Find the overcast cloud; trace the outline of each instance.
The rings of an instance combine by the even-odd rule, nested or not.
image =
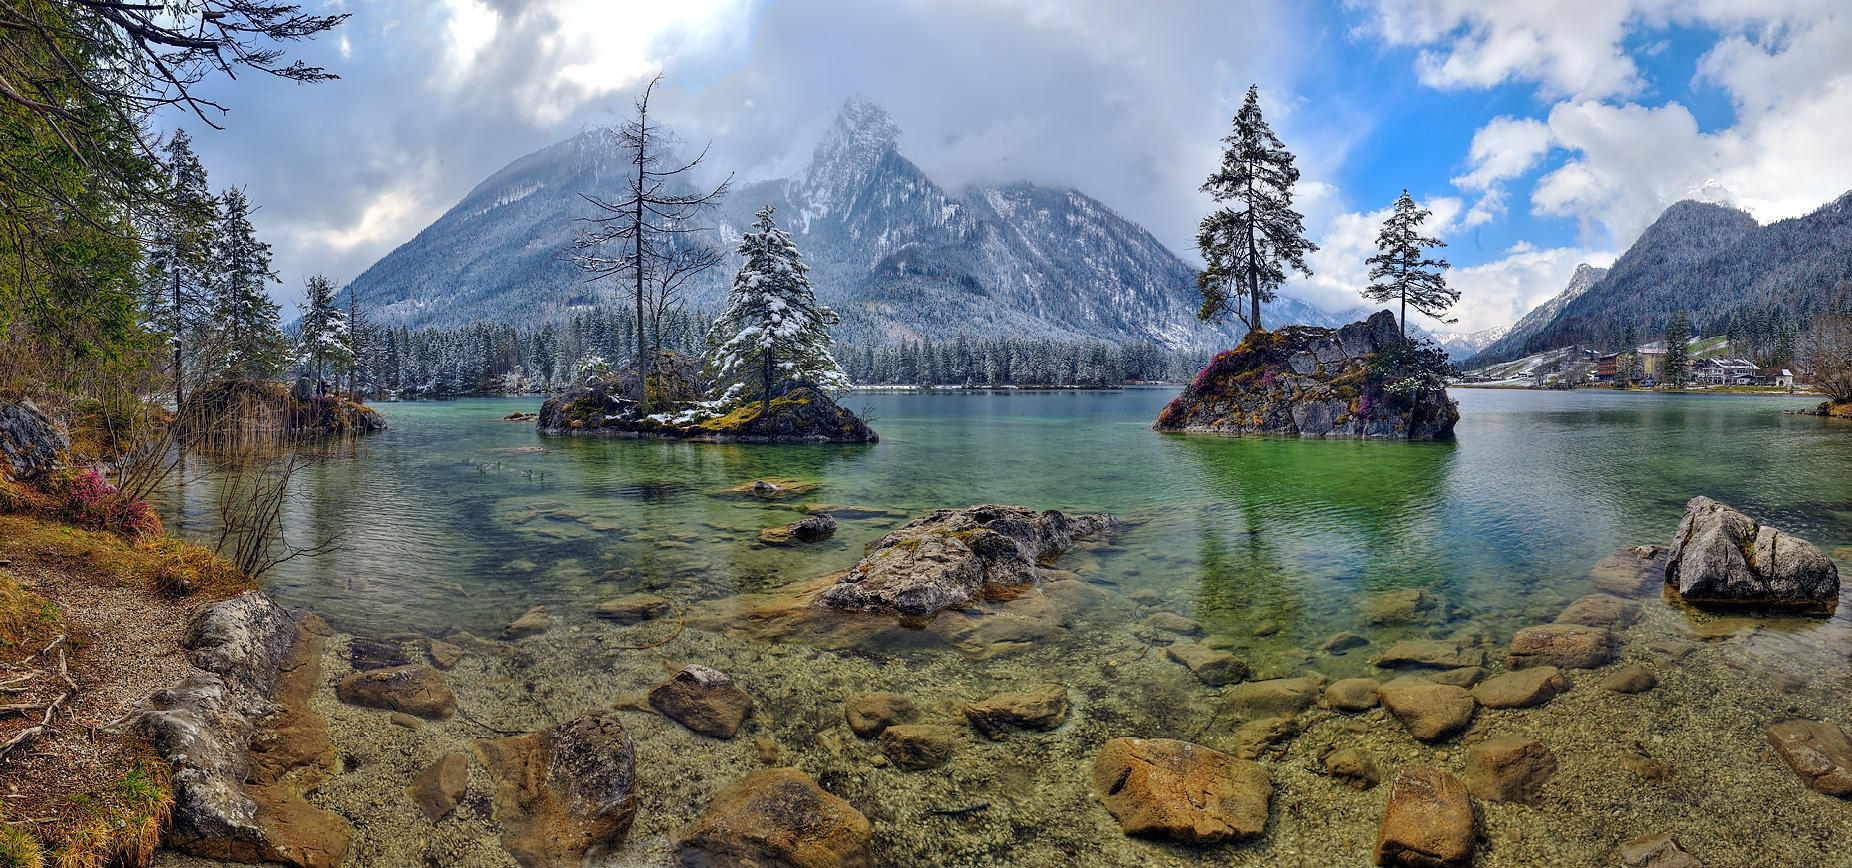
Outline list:
[[[842,99],[860,93],[885,106],[906,131],[902,148],[942,184],[1023,179],[1080,188],[1145,226],[1186,257],[1207,199],[1197,193],[1248,83],[1260,83],[1268,116],[1306,171],[1299,202],[1321,251],[1296,293],[1334,309],[1353,306],[1384,201],[1359,201],[1358,151],[1399,114],[1366,63],[1383,63],[1417,90],[1457,100],[1467,133],[1430,142],[1394,170],[1434,211],[1443,237],[1472,232],[1503,240],[1486,250],[1452,248],[1462,331],[1506,324],[1560,289],[1578,262],[1608,263],[1668,203],[1697,193],[1733,200],[1764,220],[1800,215],[1852,187],[1852,20],[1825,1],[1744,3],[1598,0],[1573,5],[1469,0],[1379,0],[1319,9],[1296,3],[917,0],[677,0],[354,0],[324,4],[354,14],[338,34],[295,52],[344,76],[316,88],[245,79],[215,88],[232,109],[224,133],[193,129],[215,185],[242,184],[262,207],[257,228],[276,247],[280,298],[293,305],[305,276],[320,270],[341,284],[426,226],[496,168],[587,126],[620,121],[640,84],[660,68],[668,77],[658,107],[688,140],[715,140],[714,163],[753,179],[796,172]],[[1664,81],[1650,73],[1656,34],[1674,23],[1705,40],[1694,67]],[[1677,96],[1695,90],[1726,94],[1734,117],[1706,128]],[[1523,93],[1491,112],[1487,95]]]

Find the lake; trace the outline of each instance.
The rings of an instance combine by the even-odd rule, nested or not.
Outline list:
[[[501,653],[472,653],[449,676],[471,716],[412,732],[378,726],[379,713],[322,701],[354,773],[338,776],[316,796],[354,819],[362,864],[409,864],[442,839],[452,865],[508,865],[483,825],[437,833],[398,791],[422,763],[492,728],[536,730],[593,707],[624,707],[685,662],[729,671],[759,702],[749,732],[729,741],[705,739],[644,711],[625,716],[637,740],[644,804],[621,864],[666,865],[675,837],[722,783],[771,761],[803,767],[874,820],[880,864],[1093,864],[1366,865],[1393,768],[1414,761],[1460,771],[1467,744],[1490,735],[1529,734],[1552,746],[1560,769],[1537,804],[1483,803],[1479,865],[1608,864],[1618,841],[1666,830],[1708,864],[1847,865],[1852,808],[1806,789],[1769,749],[1761,729],[1785,717],[1852,718],[1852,606],[1829,618],[1716,619],[1647,595],[1645,619],[1623,633],[1622,660],[1652,667],[1661,686],[1633,697],[1599,689],[1599,672],[1571,673],[1573,690],[1540,709],[1480,710],[1460,743],[1418,743],[1380,709],[1353,716],[1314,707],[1267,762],[1275,791],[1267,835],[1246,844],[1199,848],[1126,838],[1089,793],[1086,770],[1103,739],[1124,735],[1179,738],[1230,750],[1240,725],[1220,697],[1163,653],[1178,637],[1144,625],[1159,610],[1201,622],[1201,642],[1238,654],[1261,677],[1394,677],[1372,666],[1376,651],[1401,638],[1446,638],[1489,652],[1495,670],[1515,629],[1544,622],[1591,588],[1590,568],[1618,547],[1669,541],[1688,498],[1703,493],[1816,544],[1852,570],[1852,424],[1781,412],[1811,407],[1810,398],[1456,389],[1463,416],[1450,442],[1413,443],[1158,435],[1147,428],[1175,389],[1114,391],[855,393],[844,403],[867,414],[883,440],[870,446],[779,446],[543,437],[502,415],[538,408],[538,398],[381,405],[393,428],[307,470],[286,520],[294,541],[334,540],[337,553],[283,563],[264,582],[278,602],[315,611],[346,636],[493,636],[530,606],[546,605],[556,626]],[[795,585],[854,565],[868,543],[913,514],[985,502],[1118,515],[1126,526],[1055,564],[1078,577],[1045,631],[1018,642],[757,631],[736,616]],[[870,688],[902,692],[961,734],[953,761],[937,771],[901,772],[843,726],[841,697]],[[958,705],[1044,681],[1066,685],[1074,704],[1060,729],[992,742],[959,725]],[[617,628],[590,616],[597,602],[644,589],[676,601],[690,625],[665,646],[631,650],[672,634],[662,622]],[[760,545],[757,534],[820,505],[856,508],[830,541],[790,548]],[[1355,745],[1374,751],[1385,785],[1358,792],[1323,774],[1322,754]],[[1443,602],[1429,615],[1373,623],[1366,613],[1401,589],[1424,589]],[[717,495],[761,477],[817,482],[814,494],[775,503]],[[165,512],[182,531],[203,526],[210,499],[197,489],[174,496]],[[1356,632],[1373,644],[1345,654],[1318,650],[1337,633]],[[343,674],[345,661],[331,649],[328,676]]]

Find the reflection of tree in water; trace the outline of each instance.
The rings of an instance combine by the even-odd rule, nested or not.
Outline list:
[[[1266,617],[1297,620],[1290,614],[1306,607],[1322,612],[1334,605],[1349,609],[1348,598],[1359,591],[1440,584],[1449,577],[1447,545],[1442,526],[1445,509],[1443,484],[1457,453],[1452,442],[1418,443],[1181,436],[1165,438],[1169,447],[1198,472],[1203,489],[1221,501],[1201,513],[1204,599],[1226,609],[1267,608]]]

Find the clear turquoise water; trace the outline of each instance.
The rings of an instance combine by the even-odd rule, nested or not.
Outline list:
[[[336,554],[284,563],[266,581],[285,604],[307,606],[350,633],[492,631],[535,603],[571,610],[634,589],[691,583],[709,598],[759,590],[848,567],[892,519],[846,520],[834,540],[798,550],[761,547],[756,532],[798,518],[791,505],[744,502],[712,494],[757,477],[817,480],[819,491],[797,502],[876,506],[910,513],[991,501],[1073,511],[1110,511],[1132,520],[1097,565],[1097,577],[1127,590],[1145,585],[1194,595],[1200,618],[1238,631],[1243,619],[1274,619],[1304,641],[1348,626],[1362,593],[1405,586],[1433,588],[1480,619],[1518,618],[1530,606],[1557,603],[1597,560],[1618,546],[1668,539],[1689,496],[1707,494],[1832,550],[1852,544],[1852,425],[1780,412],[1810,406],[1807,398],[1459,390],[1463,418],[1451,443],[1402,443],[1160,435],[1146,427],[1174,391],[1135,388],[1121,392],[917,392],[857,394],[847,403],[871,412],[883,440],[872,446],[765,446],[540,437],[529,424],[499,421],[537,399],[489,399],[384,405],[392,430],[366,440],[358,454],[312,468],[288,520],[292,539],[338,541]],[[204,497],[174,500],[183,527],[203,521]]]

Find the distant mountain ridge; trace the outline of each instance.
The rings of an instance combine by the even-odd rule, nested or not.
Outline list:
[[[720,210],[711,242],[728,251],[730,260],[690,289],[690,305],[717,307],[735,270],[730,251],[760,206],[771,205],[805,254],[819,298],[843,315],[838,340],[874,343],[996,334],[1057,339],[1150,340],[1171,348],[1231,347],[1245,331],[1238,321],[1210,326],[1195,320],[1194,270],[1143,228],[1078,190],[1048,188],[1024,182],[946,191],[903,155],[897,145],[900,129],[878,105],[853,98],[845,104],[801,175],[735,187]],[[627,164],[603,131],[590,131],[518,159],[486,180],[437,221],[356,278],[352,286],[380,320],[393,324],[454,326],[476,318],[530,324],[562,318],[586,304],[616,301],[615,288],[589,283],[569,260],[572,240],[585,225],[573,220],[596,212],[580,195],[620,196]],[[1291,322],[1334,327],[1359,316],[1335,315],[1284,295],[1264,310],[1269,328]]]
[[[1565,292],[1529,313],[1511,331],[1472,360],[1474,366],[1506,361],[1569,345],[1608,346],[1630,325],[1643,342],[1661,334],[1673,311],[1690,313],[1695,334],[1723,334],[1733,314],[1752,308],[1775,308],[1799,326],[1816,312],[1852,303],[1852,196],[1850,192],[1804,216],[1760,225],[1746,212],[1721,204],[1684,200],[1671,205],[1606,272],[1577,292],[1578,283],[1588,275],[1580,269]]]

